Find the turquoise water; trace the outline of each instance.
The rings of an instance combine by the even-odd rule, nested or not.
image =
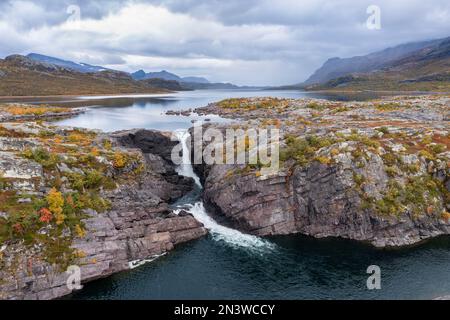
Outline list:
[[[68,299],[429,299],[450,294],[450,238],[446,237],[433,240],[423,245],[399,250],[379,250],[357,242],[335,239],[318,240],[302,236],[275,237],[263,240],[253,238],[216,227],[207,237],[179,246],[172,252],[139,268],[86,284],[83,290],[72,295]],[[196,91],[156,97],[77,99],[68,100],[64,103],[90,107],[88,113],[57,123],[111,131],[135,128],[144,128],[165,130],[186,129],[192,125],[192,120],[202,120],[194,115],[186,117],[164,115],[164,111],[194,108],[225,98],[259,96],[335,98],[316,94],[290,91]],[[378,265],[381,269],[381,290],[369,291],[366,286],[368,265]],[[175,205],[193,204],[199,200],[199,192],[193,192]],[[214,121],[225,121],[217,117],[207,116]]]

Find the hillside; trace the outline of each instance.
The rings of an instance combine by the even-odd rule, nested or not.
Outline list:
[[[421,47],[423,43],[417,44],[420,48],[402,55],[396,59],[388,59],[383,62],[379,61],[379,68],[372,70],[353,72],[349,72],[322,83],[308,86],[307,89],[313,90],[324,89],[329,89],[370,90],[406,90],[429,91],[440,91],[445,92],[450,90],[450,37],[442,40],[428,42],[427,46]],[[397,54],[393,54],[389,57],[398,56]],[[315,73],[316,77],[320,72],[319,71]]]
[[[0,96],[29,96],[99,94],[156,93],[169,92],[165,89],[156,88],[146,83],[133,80],[129,74],[117,71],[109,70],[93,73],[84,73],[49,63],[39,62],[23,56],[17,55],[13,55],[4,59],[0,59]]]
[[[380,69],[397,60],[405,56],[423,48],[439,44],[443,39],[437,40],[417,42],[400,45],[363,56],[357,56],[343,59],[335,57],[327,60],[321,68],[320,68],[303,83],[308,85],[324,83],[330,80],[352,73],[357,73],[374,71]]]

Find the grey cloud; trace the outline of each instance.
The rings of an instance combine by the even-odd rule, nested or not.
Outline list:
[[[261,0],[147,0],[115,0],[111,1],[73,0],[46,0],[42,1],[20,0],[11,0],[0,3],[0,55],[37,51],[66,58],[83,59],[89,63],[112,65],[123,70],[136,67],[152,70],[162,68],[188,75],[202,75],[217,81],[227,80],[245,84],[281,84],[299,82],[304,79],[327,59],[336,56],[344,57],[363,54],[398,44],[407,42],[448,36],[450,28],[450,3],[446,0],[432,0],[427,2],[420,0],[361,0],[281,0],[277,1]],[[123,7],[144,4],[166,8],[170,12],[161,25],[141,17],[144,21],[139,30],[133,29],[121,34],[121,26],[110,25],[112,30],[67,30],[60,27],[67,19],[67,7],[74,4],[80,6],[82,18],[100,22],[122,13]],[[365,28],[366,8],[374,3],[380,6],[382,15],[382,29],[374,31]],[[211,59],[202,65],[196,64],[199,59]],[[148,65],[141,61],[151,61],[152,65]],[[216,66],[212,61],[222,61]]]

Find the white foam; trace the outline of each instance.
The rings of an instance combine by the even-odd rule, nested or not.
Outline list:
[[[190,133],[187,131],[175,131],[176,135],[182,145],[182,153],[183,151],[182,160],[182,164],[178,166],[177,171],[181,175],[187,177],[193,178],[198,187],[202,188],[202,186],[199,177],[195,173],[192,166],[191,161],[190,154],[190,150],[187,144],[187,142],[190,137]]]
[[[187,205],[188,209],[186,211],[190,213],[209,230],[214,240],[227,242],[226,243],[236,247],[244,247],[254,249],[272,249],[276,246],[270,242],[256,236],[245,234],[237,230],[226,227],[219,224],[207,214],[202,201],[201,201],[191,205]],[[174,212],[178,214],[181,209]]]
[[[128,262],[128,265],[130,269],[134,269],[139,267],[145,264],[153,261],[165,255],[165,253],[162,253],[164,254],[154,256],[148,259],[147,259],[136,260]]]

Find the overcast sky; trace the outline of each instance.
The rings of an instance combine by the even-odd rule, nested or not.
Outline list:
[[[134,71],[140,69],[147,71],[167,70],[183,76],[203,76],[213,81],[227,81],[243,85],[274,85],[298,83],[304,80],[330,57],[346,57],[368,53],[401,43],[450,36],[450,0],[277,0],[164,0],[135,1],[47,0],[32,1],[24,0],[0,0],[0,57],[15,53],[24,54],[35,52],[81,62],[91,63],[125,71]],[[366,11],[369,5],[377,5],[381,10],[381,30],[367,29],[366,22],[369,16]],[[75,11],[67,9],[76,4],[80,9],[80,19]]]

